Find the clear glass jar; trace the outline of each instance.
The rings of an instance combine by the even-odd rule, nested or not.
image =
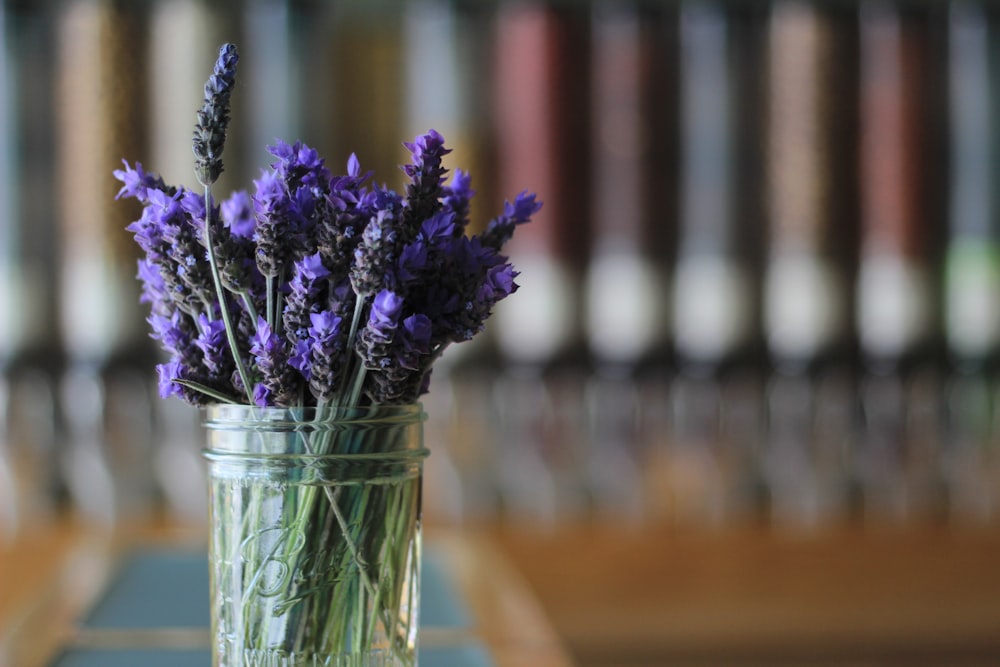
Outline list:
[[[423,411],[419,405],[314,409],[261,408],[238,405],[215,405],[206,414],[210,515],[210,546],[212,625],[215,667],[313,666],[360,667],[416,665],[421,551],[422,462],[428,453],[423,444]]]

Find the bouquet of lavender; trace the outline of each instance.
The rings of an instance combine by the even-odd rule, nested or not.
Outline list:
[[[133,197],[144,206],[141,218],[128,227],[145,254],[137,274],[143,285],[142,301],[151,305],[150,326],[170,359],[158,366],[161,396],[176,395],[193,404],[236,402],[278,407],[411,403],[427,388],[431,366],[450,343],[468,340],[481,330],[496,303],[516,290],[514,269],[500,250],[519,224],[526,223],[541,206],[533,194],[521,193],[479,236],[466,236],[472,192],[469,175],[459,169],[446,185],[442,157],[450,152],[434,129],[406,144],[413,161],[402,168],[410,179],[404,194],[369,184],[371,174],[362,172],[356,155],[348,159],[346,176],[333,176],[315,151],[304,144],[279,142],[269,149],[276,162],[254,182],[254,192],[238,191],[217,205],[209,190],[222,171],[222,154],[238,57],[234,45],[224,45],[206,90],[195,133],[196,173],[205,193],[168,185],[136,164],[114,172],[123,185],[118,195]]]
[[[136,163],[114,173],[123,184],[118,196],[133,197],[143,205],[141,217],[128,227],[145,254],[138,269],[153,335],[168,356],[157,368],[161,397],[176,396],[194,405],[239,404],[264,411],[275,407],[295,411],[317,424],[349,411],[415,403],[428,386],[432,364],[450,343],[468,340],[481,331],[495,304],[515,291],[516,272],[502,251],[503,245],[541,206],[533,194],[522,192],[478,236],[469,236],[470,176],[459,169],[448,182],[441,158],[450,151],[434,129],[405,145],[413,159],[403,169],[409,181],[403,193],[373,183],[352,154],[343,175],[333,176],[315,150],[301,143],[278,142],[269,149],[275,162],[254,181],[253,192],[239,191],[218,203],[210,190],[223,170],[222,156],[238,59],[236,47],[224,44],[206,88],[194,135],[195,172],[204,192],[171,186]],[[267,614],[283,615],[310,590],[329,591],[329,598],[309,606],[309,628],[284,625],[284,656],[304,655],[310,635],[326,632],[336,623],[325,615],[341,613],[355,595],[384,602],[403,580],[393,567],[376,568],[370,561],[407,536],[393,533],[402,525],[391,509],[413,504],[386,489],[310,487],[282,509],[286,525],[316,525],[320,529],[294,537],[296,559],[310,560],[312,577],[322,577],[317,554],[341,552],[328,546],[331,539],[344,542],[352,564],[363,576],[354,590],[314,581],[288,581],[284,597]],[[371,450],[367,435],[323,435],[304,427],[297,432],[302,452],[314,456],[346,450],[356,454]],[[244,578],[257,583],[280,545],[255,560],[244,548]],[[262,520],[263,495],[242,516],[244,524]],[[251,617],[248,603],[240,614],[245,629],[270,621]],[[393,621],[377,608],[369,616],[388,627]],[[341,638],[356,645],[367,630]],[[382,507],[377,530],[370,519]]]

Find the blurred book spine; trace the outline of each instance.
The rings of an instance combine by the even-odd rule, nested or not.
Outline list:
[[[151,379],[148,370],[153,354],[135,277],[138,249],[125,227],[140,216],[137,204],[114,200],[121,185],[112,176],[123,158],[148,164],[149,17],[145,3],[72,0],[59,4],[55,14],[58,42],[56,80],[57,187],[59,232],[61,236],[61,334],[68,361],[58,393],[61,419],[60,461],[63,477],[75,504],[87,516],[111,524],[126,516],[146,516],[157,494],[152,471]]]
[[[652,47],[664,27],[655,15],[644,15],[636,6],[596,3],[592,11],[591,80],[591,196],[593,216],[592,240],[584,287],[587,339],[596,364],[633,366],[663,355],[668,333],[668,265],[664,247],[656,242],[675,221],[668,211],[669,202],[652,210],[647,189],[668,190],[666,183],[654,183],[644,175],[661,156],[654,153],[664,143],[654,135],[677,131],[668,118],[657,118],[650,91],[671,85],[669,78],[657,79],[651,59],[659,54]]]
[[[950,235],[947,247],[945,282],[945,325],[948,347],[953,362],[964,371],[977,371],[996,364],[1000,350],[1000,241],[1000,86],[997,80],[1000,69],[1000,35],[996,11],[980,3],[956,3],[951,6],[948,24],[948,77],[950,168]]]
[[[332,46],[329,55],[330,97],[321,98],[330,103],[328,123],[333,127],[330,151],[325,154],[332,167],[344,166],[351,152],[356,152],[363,170],[374,170],[377,182],[396,188],[401,187],[403,176],[398,166],[407,157],[401,142],[409,139],[401,135],[405,112],[405,73],[407,69],[404,56],[403,19],[399,12],[387,12],[376,3],[370,6],[354,4],[333,6],[327,38]],[[318,63],[321,80],[327,77],[324,66]]]
[[[588,182],[587,137],[589,129],[588,66],[588,16],[586,7],[533,4],[502,4],[496,9],[494,95],[496,107],[497,177],[498,190],[507,198],[529,188],[545,203],[531,224],[519,229],[508,249],[520,271],[518,296],[499,305],[493,325],[500,352],[508,362],[540,366],[580,355],[583,339],[580,285],[585,268],[589,238],[589,200],[579,194]]]
[[[57,116],[56,127],[59,148],[57,159],[58,220],[61,237],[61,331],[66,353],[74,362],[100,365],[149,343],[141,310],[136,306],[139,290],[135,275],[138,252],[124,228],[139,215],[136,207],[113,200],[120,185],[111,175],[124,158],[141,161],[146,156],[147,82],[147,33],[140,3],[71,0],[58,6]]]
[[[749,358],[759,327],[759,262],[760,215],[759,198],[745,185],[754,181],[754,169],[744,156],[759,155],[760,84],[759,69],[761,56],[760,23],[755,15],[742,15],[723,4],[690,3],[682,7],[680,23],[680,103],[681,143],[680,196],[681,206],[673,316],[676,348],[680,363],[690,369],[717,370]]]
[[[52,89],[54,37],[47,7],[32,4],[4,2],[0,9],[0,137],[0,316],[0,367],[21,363],[53,369],[59,356],[57,338],[53,333],[57,319],[55,303],[56,280],[52,271],[60,245],[54,223],[55,199],[52,195],[55,142],[51,130],[53,107]]]
[[[861,232],[857,311],[859,343],[867,363],[892,367],[927,355],[933,343],[938,315],[934,276],[937,248],[934,226],[937,222],[934,205],[937,178],[930,178],[935,126],[928,95],[934,63],[929,34],[928,17],[922,10],[875,3],[863,5],[860,15],[860,174]]]
[[[769,219],[769,262],[765,277],[764,323],[770,356],[779,367],[802,369],[844,358],[851,331],[849,284],[851,273],[850,253],[855,239],[851,176],[855,171],[850,152],[854,136],[849,125],[857,87],[852,79],[854,14],[834,6],[779,1],[772,6],[769,30],[766,195]]]

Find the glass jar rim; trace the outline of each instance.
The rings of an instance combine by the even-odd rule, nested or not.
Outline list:
[[[262,407],[243,404],[211,404],[202,409],[202,425],[209,430],[283,431],[308,430],[314,428],[340,427],[370,425],[398,425],[417,424],[426,421],[427,415],[421,403],[338,407]]]

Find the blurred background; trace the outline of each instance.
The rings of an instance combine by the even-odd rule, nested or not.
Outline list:
[[[549,526],[605,518],[621,523],[707,527],[764,522],[804,530],[851,522],[991,524],[1000,516],[996,367],[1000,352],[1000,11],[990,1],[744,2],[536,2],[419,0],[408,2],[3,0],[0,11],[0,543],[68,508],[109,525],[158,512],[200,522],[205,512],[199,414],[175,399],[159,400],[152,371],[158,357],[138,302],[137,250],[125,227],[140,214],[131,202],[115,201],[114,169],[137,160],[172,184],[194,185],[190,137],[205,82],[222,41],[237,42],[242,57],[220,192],[251,187],[275,138],[305,141],[341,174],[352,151],[380,182],[401,186],[404,141],[435,127],[454,149],[447,166],[472,170],[479,226],[524,188],[536,191],[546,207],[510,246],[522,289],[497,312],[483,337],[455,349],[438,364],[429,397],[426,513],[431,521]]]

